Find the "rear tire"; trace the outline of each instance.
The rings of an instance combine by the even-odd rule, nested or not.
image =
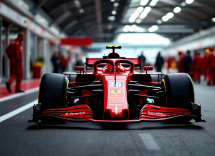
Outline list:
[[[184,73],[177,73],[175,74],[168,74],[164,76],[161,83],[161,87],[164,87],[165,91],[167,96],[163,98],[163,101],[166,107],[180,108],[184,108],[189,110],[192,111],[192,106],[191,102],[195,102],[195,96],[194,92],[193,83],[189,75]]]
[[[67,99],[67,92],[69,81],[67,77],[65,75],[52,73],[47,73],[46,75],[45,73],[41,79],[39,93],[39,98],[38,102],[41,103],[41,111],[48,109],[58,108],[62,108],[66,107]]]

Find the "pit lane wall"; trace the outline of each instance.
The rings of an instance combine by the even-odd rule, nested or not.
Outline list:
[[[191,50],[191,52],[195,52],[193,51],[198,50],[211,47],[211,46],[215,46],[215,26],[208,29],[204,30],[203,30],[199,32],[189,36],[181,39],[175,42],[173,42],[168,46],[163,48],[162,53],[162,55],[166,57],[171,56],[177,56],[179,51],[186,53],[187,50]]]
[[[54,24],[51,26],[49,26],[50,19],[45,14],[42,10],[39,10],[37,14],[33,15],[29,9],[33,7],[29,4],[22,0],[0,0],[0,23],[1,30],[5,30],[4,29],[1,22],[5,21],[25,32],[27,38],[23,42],[23,57],[24,77],[28,79],[31,78],[30,65],[29,67],[30,62],[31,52],[34,51],[34,57],[44,57],[46,61],[43,66],[42,71],[44,73],[52,71],[52,66],[49,60],[54,51],[58,51],[60,47],[61,51],[67,53],[69,47],[62,47],[61,48],[59,44],[59,37],[67,37],[63,32],[62,34],[60,28]],[[0,40],[8,40],[5,46],[9,45],[9,40],[16,38],[17,34],[11,33],[9,27],[9,33],[5,35],[0,32]],[[0,70],[0,82],[8,78],[9,74],[5,78],[2,74],[3,68],[1,65]],[[0,44],[0,58],[4,55],[4,51],[5,47]],[[9,73],[9,66],[9,62],[7,61],[5,66],[8,67],[8,69],[4,69]],[[33,44],[35,48],[33,50],[31,47],[33,41]],[[2,63],[2,59],[0,59],[0,65]],[[32,36],[34,37],[34,41],[32,40]],[[42,18],[43,22],[40,21]]]

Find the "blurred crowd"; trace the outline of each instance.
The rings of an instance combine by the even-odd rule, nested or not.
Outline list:
[[[202,74],[204,76],[204,80],[206,80],[208,85],[215,85],[215,56],[214,47],[210,47],[209,49],[205,49],[205,51],[204,55],[201,55],[199,51],[195,52],[195,54],[192,58],[191,53],[192,52],[188,50],[185,55],[181,50],[178,54],[179,57],[177,62],[174,57],[170,57],[166,59],[167,65],[167,70],[169,73],[169,69],[173,67],[171,66],[177,66],[178,72],[181,73],[186,73],[190,75],[194,82],[199,83],[200,83]]]
[[[164,64],[164,59],[161,55],[161,52],[158,52],[155,63],[155,67],[157,72],[162,72],[162,68]],[[142,70],[144,66],[152,66],[152,64],[151,64],[146,61],[146,57],[143,55],[143,51],[142,51],[140,56],[138,56],[139,60],[140,58],[142,62],[141,68],[142,67],[141,71]]]
[[[69,54],[68,53],[68,57],[67,57],[60,52],[55,51],[52,56],[51,59],[52,64],[53,68],[53,73],[62,73],[69,70],[68,67],[69,63],[71,63],[71,58]],[[84,66],[83,59],[82,61],[82,56],[80,55],[76,55],[76,60],[75,58],[76,63],[75,61],[74,66]]]
[[[53,73],[61,73],[66,71],[68,67],[68,65],[71,60],[70,55],[67,57],[65,57],[62,53],[54,52],[53,57],[52,55],[51,60],[53,67]]]

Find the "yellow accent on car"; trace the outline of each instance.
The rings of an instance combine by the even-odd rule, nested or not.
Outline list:
[[[163,85],[164,83],[165,92],[166,94],[166,86],[165,81],[166,80],[162,79]],[[166,97],[166,108],[167,106],[167,95]]]
[[[113,46],[107,46],[112,48],[113,47],[117,47],[119,46],[111,45]]]
[[[120,90],[111,90],[111,92],[109,93],[114,94],[119,94],[123,92]]]
[[[66,88],[68,91],[69,80],[67,82],[67,88]],[[66,93],[66,99],[67,97],[67,91]]]

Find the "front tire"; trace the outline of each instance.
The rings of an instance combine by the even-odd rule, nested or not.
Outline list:
[[[163,87],[166,93],[166,97],[163,98],[164,106],[168,107],[179,108],[184,108],[189,110],[192,111],[192,106],[191,102],[195,103],[195,97],[193,83],[189,75],[184,73],[177,73],[173,74],[168,74],[164,76],[161,83],[161,87]]]
[[[41,103],[41,111],[48,109],[58,108],[62,108],[66,107],[67,99],[67,92],[69,81],[67,77],[65,75],[52,73],[47,73],[46,75],[45,73],[41,79],[39,91],[38,102]]]

